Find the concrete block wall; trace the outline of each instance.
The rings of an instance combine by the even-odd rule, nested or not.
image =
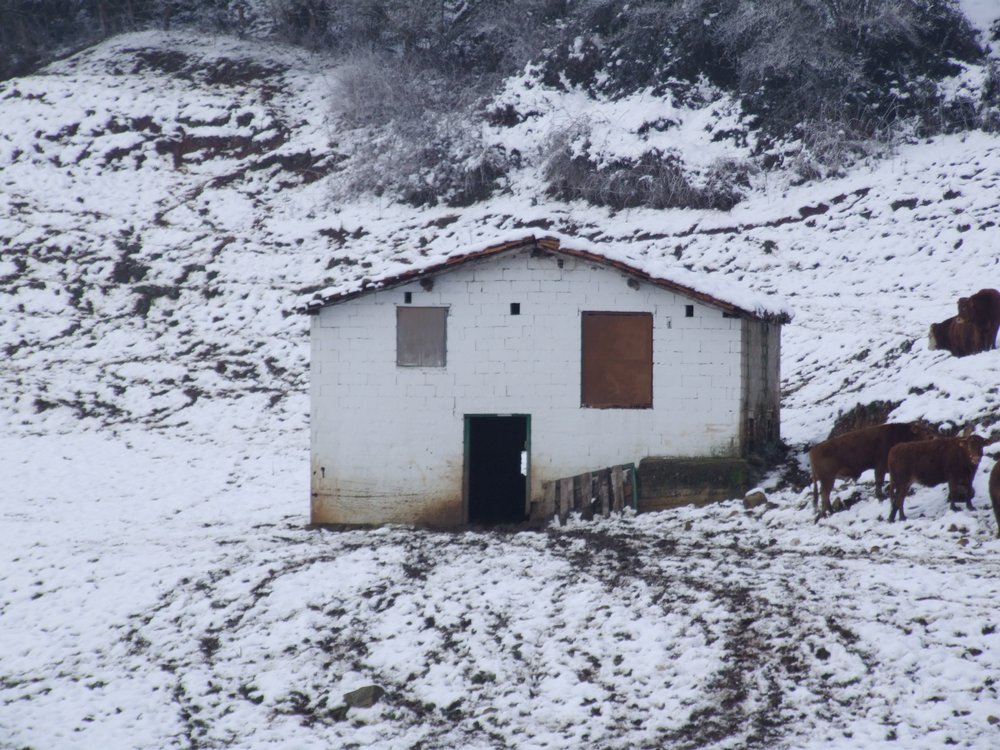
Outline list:
[[[630,286],[626,274],[577,259],[521,251],[470,262],[435,277],[431,290],[416,283],[370,293],[323,309],[312,320],[311,417],[314,522],[420,522],[461,523],[465,414],[531,414],[531,495],[540,498],[542,482],[649,456],[687,456],[736,455],[739,446],[741,383],[741,320],[724,317],[720,310],[647,283]],[[654,345],[653,409],[597,409],[581,407],[581,312],[652,312]],[[446,367],[397,367],[396,362],[396,309],[410,292],[413,306],[447,306]],[[510,303],[520,304],[520,315],[511,314]],[[685,317],[686,305],[693,305],[694,317]]]

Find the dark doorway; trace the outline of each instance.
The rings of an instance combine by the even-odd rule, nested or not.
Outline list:
[[[490,416],[466,416],[466,493],[469,523],[483,524],[519,523],[525,520],[525,513],[528,482],[527,472],[529,441],[529,417],[525,415]]]

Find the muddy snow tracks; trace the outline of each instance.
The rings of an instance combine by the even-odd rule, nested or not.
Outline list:
[[[431,532],[400,528],[341,532],[262,528],[255,539],[219,539],[220,557],[164,594],[158,607],[136,615],[127,636],[133,670],[165,672],[180,727],[178,747],[252,747],[307,732],[341,747],[519,747],[766,748],[796,746],[810,736],[849,737],[859,715],[885,740],[900,720],[891,703],[872,699],[891,675],[856,630],[873,618],[872,597],[857,597],[859,557],[789,551],[750,527],[716,525],[706,532],[638,519],[519,532],[491,531]],[[891,614],[904,608],[896,602],[879,626],[890,638],[900,627]]]

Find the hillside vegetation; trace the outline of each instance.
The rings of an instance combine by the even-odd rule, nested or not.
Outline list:
[[[990,37],[972,26],[954,0],[772,0],[750,3],[733,0],[576,0],[442,0],[433,4],[411,0],[214,0],[208,4],[153,0],[70,2],[21,0],[0,9],[0,76],[26,72],[35,64],[124,29],[181,27],[205,32],[236,31],[243,37],[287,42],[340,61],[333,104],[340,130],[353,130],[347,190],[382,194],[416,205],[467,205],[512,188],[512,174],[527,163],[540,166],[549,196],[618,208],[653,207],[730,208],[743,198],[755,172],[788,169],[804,181],[839,174],[862,159],[883,154],[898,143],[938,134],[1000,127],[1000,69],[988,53]],[[508,81],[521,74],[524,86],[583,97],[597,104],[652,98],[671,108],[608,138],[602,120],[584,112],[546,131],[543,141],[513,145],[505,131],[543,115],[529,102],[511,100]],[[719,156],[705,164],[692,159],[677,139],[690,119],[699,119]]]

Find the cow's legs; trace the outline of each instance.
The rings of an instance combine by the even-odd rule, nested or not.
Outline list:
[[[820,480],[820,492],[822,500],[822,515],[825,516],[830,515],[834,512],[831,504],[830,497],[835,480],[834,478]]]
[[[910,483],[900,484],[893,482],[893,493],[891,497],[891,503],[892,505],[888,520],[893,523],[897,518],[897,513],[899,521],[905,521],[906,518],[903,507],[904,500],[910,488]]]
[[[949,483],[949,492],[948,499],[952,510],[959,510],[956,504],[957,501],[964,500],[967,509],[974,510],[972,499],[975,493],[974,487],[970,484],[965,484]]]
[[[875,488],[876,498],[880,500],[884,499],[883,487],[885,475],[887,470],[885,466],[875,466],[875,481],[876,485]]]

